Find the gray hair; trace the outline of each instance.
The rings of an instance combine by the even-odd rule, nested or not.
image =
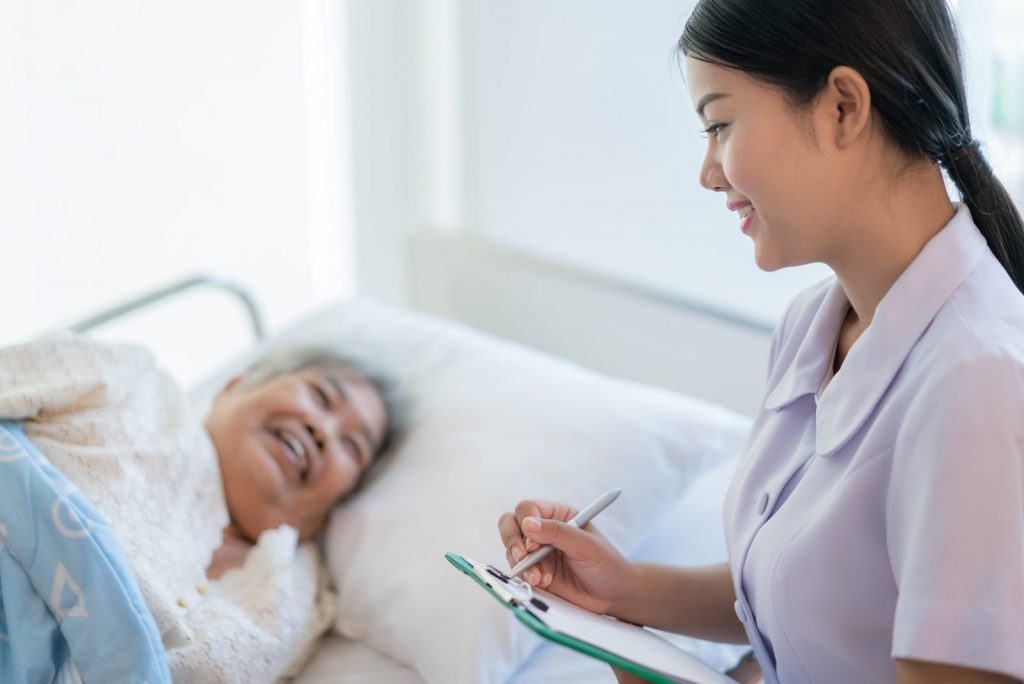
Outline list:
[[[379,460],[381,455],[389,448],[397,434],[399,422],[399,411],[395,383],[388,377],[367,364],[325,347],[309,346],[288,346],[276,350],[252,363],[242,374],[238,387],[242,389],[253,388],[284,374],[294,373],[312,367],[336,370],[346,377],[367,382],[376,389],[382,400],[387,416],[386,431],[372,462],[364,471],[360,481]]]

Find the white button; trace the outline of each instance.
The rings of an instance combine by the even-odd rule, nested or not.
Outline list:
[[[740,601],[736,600],[734,604],[734,608],[737,616],[741,623],[746,624],[748,620],[746,611]]]
[[[758,515],[764,515],[768,508],[769,499],[770,499],[769,495],[766,491],[761,497],[758,504]]]

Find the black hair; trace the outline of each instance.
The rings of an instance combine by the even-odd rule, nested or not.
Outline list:
[[[956,24],[946,0],[700,0],[687,22],[678,44],[681,54],[721,66],[741,70],[757,80],[779,88],[796,107],[807,107],[819,96],[834,68],[845,65],[858,71],[870,87],[872,102],[888,138],[912,159],[926,159],[941,164],[959,190],[980,232],[1019,290],[1024,291],[1024,221],[1008,193],[993,172],[971,130]]]

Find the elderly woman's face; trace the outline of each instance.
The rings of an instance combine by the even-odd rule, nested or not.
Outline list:
[[[286,524],[296,527],[304,541],[319,532],[333,503],[354,487],[383,441],[387,420],[386,408],[376,388],[368,382],[329,368],[311,367],[280,375],[251,388],[234,380],[215,401],[205,425],[217,450],[229,512],[235,525],[254,541],[262,531]]]

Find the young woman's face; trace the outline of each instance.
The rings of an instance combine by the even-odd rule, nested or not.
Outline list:
[[[253,540],[263,531],[286,523],[297,528],[302,539],[309,539],[320,530],[332,505],[355,486],[384,440],[387,418],[384,402],[372,384],[328,368],[311,367],[278,376],[250,388],[234,381],[216,400],[205,425],[217,450],[228,508],[233,522]]]
[[[757,266],[767,271],[826,259],[838,233],[835,210],[845,180],[825,151],[817,144],[814,107],[806,114],[796,113],[778,90],[755,81],[744,73],[688,57],[686,68],[689,93],[708,135],[706,156],[700,174],[700,182],[706,188],[723,193],[728,209],[737,213],[738,227],[754,241]]]

